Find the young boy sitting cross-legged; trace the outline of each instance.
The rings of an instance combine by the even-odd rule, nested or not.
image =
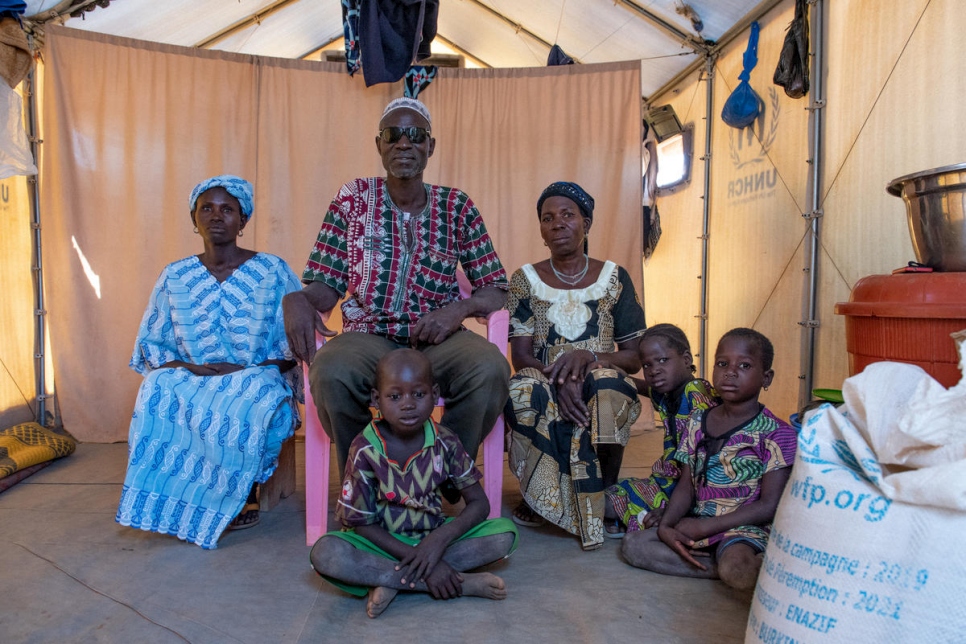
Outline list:
[[[421,352],[410,349],[397,349],[385,355],[377,365],[371,404],[381,413],[351,444],[337,514],[345,529],[325,534],[311,549],[311,564],[324,578],[350,593],[362,597],[368,592],[367,613],[371,618],[381,614],[400,590],[427,592],[439,600],[469,595],[502,600],[507,595],[504,580],[490,573],[465,573],[508,556],[516,548],[517,532],[511,521],[503,518],[486,520],[490,506],[479,481],[482,476],[453,433],[429,419],[440,392],[433,379],[430,363]],[[441,486],[451,481],[466,503],[459,516],[449,519],[443,515]]]

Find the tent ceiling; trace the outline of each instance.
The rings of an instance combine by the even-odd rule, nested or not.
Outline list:
[[[758,15],[769,0],[688,0],[705,25],[699,37],[688,18],[674,11],[682,0],[440,0],[438,32],[441,41],[491,67],[529,67],[546,65],[550,45],[556,43],[582,64],[641,59],[643,95],[652,94],[694,62],[705,41],[718,41],[747,17]],[[84,5],[94,8],[63,22],[67,27],[184,46],[198,46],[240,53],[291,58],[319,58],[318,50],[342,39],[341,7],[339,0],[95,0],[28,0],[26,16],[44,20],[50,10],[62,12]]]

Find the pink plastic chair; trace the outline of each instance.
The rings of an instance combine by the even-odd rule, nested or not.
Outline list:
[[[311,547],[327,530],[327,521],[329,498],[330,460],[331,440],[322,428],[315,405],[310,393],[308,365],[303,362],[303,372],[305,381],[305,452],[306,510],[306,544]],[[502,414],[482,443],[483,461],[483,484],[490,506],[489,518],[499,517],[501,512],[504,441],[504,422]],[[507,310],[498,310],[486,317],[487,339],[498,347],[505,357],[507,353],[509,314]],[[457,272],[462,297],[468,298],[471,293],[469,281],[462,272]],[[326,339],[317,335],[317,346],[321,346]],[[440,399],[437,405],[444,406],[444,400]]]

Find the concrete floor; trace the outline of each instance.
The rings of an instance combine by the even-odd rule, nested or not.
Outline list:
[[[600,551],[582,552],[577,539],[555,528],[520,528],[521,548],[509,559],[489,568],[505,579],[510,596],[503,602],[464,597],[444,604],[424,595],[402,593],[376,621],[365,617],[363,601],[344,594],[321,580],[310,567],[304,536],[304,479],[295,494],[263,516],[258,527],[223,535],[217,550],[207,551],[179,540],[119,526],[113,520],[126,465],[126,444],[81,444],[73,455],[55,463],[0,494],[0,642],[228,642],[275,643],[397,640],[403,642],[675,642],[742,642],[751,595],[735,593],[719,582],[667,577],[632,568],[620,560],[618,540],[608,540]],[[624,475],[646,475],[662,441],[647,419],[637,424],[624,460]],[[515,480],[506,470],[502,514],[508,516],[521,497]],[[303,448],[298,444],[300,472]]]

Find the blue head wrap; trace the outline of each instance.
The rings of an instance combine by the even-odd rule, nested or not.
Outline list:
[[[570,199],[577,204],[584,218],[592,220],[595,203],[594,199],[576,183],[562,181],[553,183],[545,189],[538,199],[537,206],[537,213],[539,218],[543,203],[550,197],[555,196],[562,196]]]
[[[199,195],[212,188],[221,187],[238,200],[242,214],[246,222],[250,219],[253,213],[253,185],[245,179],[232,175],[219,175],[205,180],[195,186],[190,195],[189,202],[189,212],[194,212]]]

